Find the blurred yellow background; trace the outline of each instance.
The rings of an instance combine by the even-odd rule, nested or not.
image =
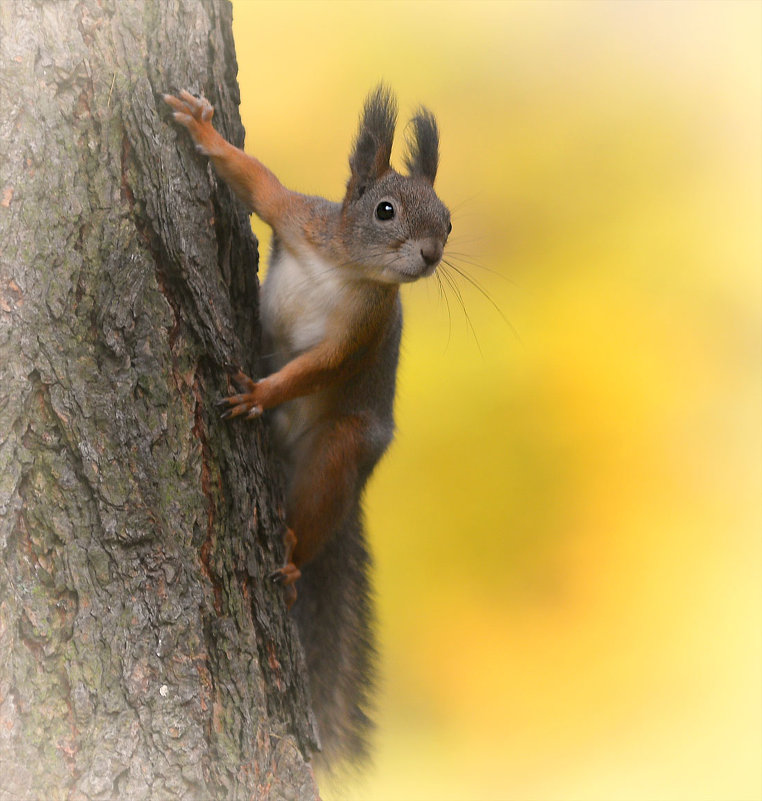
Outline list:
[[[438,192],[454,211],[450,252],[467,317],[453,288],[443,300],[434,280],[405,288],[406,324],[399,380],[397,440],[371,482],[366,505],[377,565],[382,675],[376,765],[363,781],[323,789],[324,798],[399,801],[760,799],[762,789],[762,5],[757,2],[236,2],[233,9],[247,147],[294,189],[340,199],[347,175],[347,156],[364,95],[382,78],[398,91],[403,124],[419,101],[436,111],[442,134]],[[470,282],[481,285],[508,322]],[[266,243],[268,229],[255,219],[254,228]]]

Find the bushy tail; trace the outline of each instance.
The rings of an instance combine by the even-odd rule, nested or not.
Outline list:
[[[306,657],[313,707],[317,719],[322,751],[317,760],[327,768],[334,769],[343,763],[354,766],[368,760],[369,754],[368,738],[373,724],[369,716],[375,682],[375,649],[373,641],[374,614],[369,576],[370,556],[366,545],[360,509],[356,509],[314,560],[302,568],[302,576],[297,584],[298,596],[292,612],[296,620]]]

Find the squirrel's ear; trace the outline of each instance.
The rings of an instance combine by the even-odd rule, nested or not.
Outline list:
[[[433,185],[437,172],[439,157],[439,136],[438,127],[434,115],[422,106],[410,122],[412,134],[407,136],[408,153],[405,159],[405,163],[410,175],[422,177]]]
[[[362,195],[369,184],[379,178],[390,169],[390,160],[397,114],[396,100],[388,88],[380,84],[367,98],[350,159],[351,176],[347,188],[345,201],[356,199]]]

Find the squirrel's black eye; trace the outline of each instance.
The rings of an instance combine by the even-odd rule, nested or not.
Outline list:
[[[447,234],[449,235],[452,231],[452,223],[450,222],[448,223]]]
[[[376,208],[375,213],[377,218],[382,221],[386,221],[391,220],[395,214],[394,206],[389,201],[381,201]]]

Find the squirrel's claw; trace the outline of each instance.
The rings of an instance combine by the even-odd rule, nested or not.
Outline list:
[[[301,572],[294,562],[292,557],[297,541],[297,539],[293,531],[290,527],[286,526],[283,533],[283,538],[285,550],[285,565],[269,574],[269,579],[274,582],[282,585],[287,606],[290,610],[296,600],[297,594],[295,583],[301,576]]]
[[[296,600],[297,594],[295,583],[301,576],[301,572],[293,562],[289,562],[283,567],[274,571],[269,575],[270,580],[283,586],[284,594],[287,606],[290,610]]]
[[[205,155],[211,155],[213,147],[220,137],[214,130],[211,121],[214,111],[213,107],[205,97],[197,98],[185,90],[181,90],[179,97],[169,94],[164,94],[163,99],[173,110],[173,118],[188,130],[193,139],[197,149]]]
[[[253,419],[260,416],[263,412],[263,407],[261,399],[261,392],[258,392],[257,383],[243,373],[240,367],[235,367],[231,365],[226,365],[230,378],[244,392],[221,398],[215,403],[215,407],[226,409],[220,416],[224,419],[245,415],[246,419]]]
[[[270,580],[276,583],[280,583],[286,586],[292,584],[301,577],[301,572],[293,562],[289,562],[281,568],[271,572],[269,575]]]
[[[193,95],[186,90],[181,90],[178,97],[168,94],[163,94],[163,100],[174,109],[176,113],[190,116],[200,122],[206,122],[210,121],[214,112],[214,108],[204,96],[199,98]]]
[[[256,391],[256,387],[257,383],[244,373],[240,367],[236,367],[232,370],[228,372],[230,379],[243,391],[249,394],[254,394]]]
[[[215,405],[219,408],[229,407],[221,414],[221,419],[227,419],[245,415],[247,419],[253,419],[260,416],[263,412],[262,406],[248,393],[243,395],[236,395],[220,399]]]
[[[202,96],[199,98],[193,95],[186,90],[181,90],[180,95],[181,101],[184,102],[195,118],[200,121],[210,121],[213,115],[214,111],[213,107],[206,98]]]

